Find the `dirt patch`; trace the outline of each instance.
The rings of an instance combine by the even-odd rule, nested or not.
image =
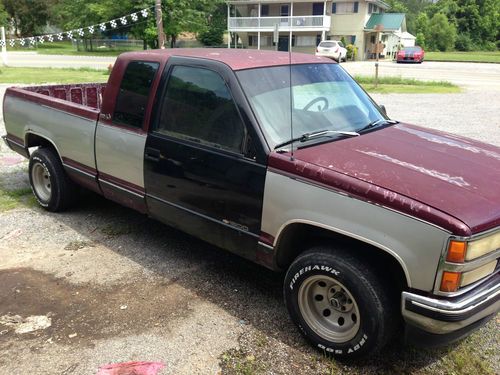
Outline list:
[[[0,322],[0,331],[8,331],[0,337],[0,345],[16,335],[16,340],[27,340],[35,338],[49,339],[55,342],[92,346],[95,340],[143,332],[155,327],[168,327],[168,321],[188,316],[190,312],[189,302],[192,296],[184,289],[171,282],[147,283],[139,288],[133,284],[110,288],[99,288],[89,285],[75,285],[46,274],[28,269],[0,270],[0,301],[0,316],[50,316],[52,322],[49,327],[21,335],[17,333],[12,325]]]

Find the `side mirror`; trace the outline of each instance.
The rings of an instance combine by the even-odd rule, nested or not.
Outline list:
[[[385,105],[379,105],[379,107],[385,115],[387,115],[387,111]]]

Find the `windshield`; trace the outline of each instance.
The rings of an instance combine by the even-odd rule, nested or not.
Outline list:
[[[338,44],[335,42],[322,42],[318,45],[321,47],[331,48],[336,46]]]
[[[320,131],[339,131],[356,132],[361,130],[369,124],[386,119],[371,99],[347,73],[337,64],[292,65],[292,89],[290,89],[290,66],[269,67],[241,71],[237,73],[238,77],[271,148],[292,139],[291,124],[293,122],[293,137]]]
[[[419,47],[405,47],[403,50],[406,52],[420,52],[421,50],[421,48]]]

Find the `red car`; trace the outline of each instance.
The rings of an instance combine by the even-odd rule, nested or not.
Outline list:
[[[424,60],[424,51],[421,47],[417,46],[413,46],[415,47],[406,47],[401,50],[397,53],[397,63],[406,62],[413,62],[422,63]]]

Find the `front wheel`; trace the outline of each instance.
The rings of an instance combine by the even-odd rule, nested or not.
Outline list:
[[[380,279],[362,262],[349,254],[346,250],[323,247],[316,247],[299,256],[291,265],[285,277],[284,292],[285,301],[291,318],[306,338],[321,350],[340,359],[345,359],[365,357],[375,353],[381,349],[392,335],[398,306],[390,298],[387,290]]]
[[[53,150],[48,148],[42,148],[37,150],[31,155],[29,165],[29,177],[32,190],[39,204],[45,209],[52,212],[62,211],[70,207],[74,202],[76,187],[66,174],[59,158]]]

